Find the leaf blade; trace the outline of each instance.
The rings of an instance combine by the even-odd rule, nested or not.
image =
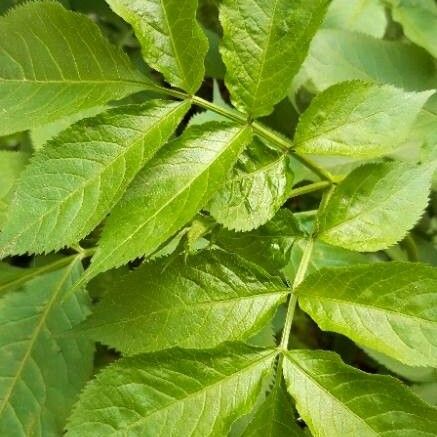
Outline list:
[[[148,263],[114,281],[94,310],[90,318],[80,326],[78,332],[113,347],[127,355],[161,350],[174,347],[198,349],[215,347],[226,341],[246,340],[255,334],[269,322],[280,303],[284,301],[289,291],[281,281],[237,257],[217,251],[204,251],[185,259],[181,256],[169,264],[167,259],[152,263]],[[148,327],[146,332],[142,331],[144,326]]]
[[[436,425],[435,409],[423,402],[397,380],[388,376],[369,375],[344,364],[335,353],[323,351],[296,350],[285,353],[284,374],[289,392],[296,400],[298,410],[314,434],[322,437],[336,435],[347,435],[374,436],[387,434],[411,436],[416,435],[433,436]],[[353,391],[349,388],[352,383],[354,387]],[[324,405],[323,409],[319,408],[320,403]]]
[[[419,219],[428,202],[428,192],[431,182],[434,165],[424,166],[414,166],[397,162],[383,162],[366,164],[354,170],[338,185],[319,218],[320,225],[319,232],[319,238],[326,243],[352,250],[361,251],[375,251],[386,248],[401,240]],[[404,211],[400,216],[399,211]]]
[[[162,73],[168,82],[192,94],[196,92],[202,83],[205,71],[204,62],[208,47],[208,41],[196,19],[197,0],[154,0],[145,2],[141,1],[121,0],[107,0],[107,2],[114,11],[132,25],[138,38],[141,42],[143,57],[149,65]]]
[[[1,381],[0,388],[0,432],[6,435],[11,433],[18,436],[25,435],[54,435],[62,432],[65,419],[82,386],[90,375],[92,370],[93,350],[91,343],[83,339],[62,338],[63,333],[85,318],[88,310],[88,299],[86,293],[82,290],[61,303],[61,298],[82,273],[80,262],[77,258],[64,269],[37,278],[26,284],[23,290],[8,294],[0,300],[0,323],[2,327],[0,338],[0,348],[4,357],[0,364]]]
[[[153,87],[152,82],[136,71],[125,54],[105,40],[97,25],[84,16],[67,10],[55,2],[31,2],[15,8],[5,16],[0,17],[0,108],[1,117],[0,135],[4,135],[38,126],[74,113],[141,90]]]
[[[28,252],[40,253],[59,249],[64,246],[74,244],[93,230],[118,201],[136,174],[172,134],[191,105],[187,102],[170,102],[154,100],[142,105],[115,108],[93,118],[80,121],[49,142],[31,161],[22,176],[12,205],[9,211],[8,219],[0,238],[0,256]]]
[[[90,384],[84,392],[70,420],[67,435],[71,437],[79,436],[112,435],[119,433],[129,433],[146,432],[152,435],[160,432],[164,435],[172,436],[187,435],[226,435],[233,421],[248,412],[254,404],[266,377],[270,374],[275,352],[237,344],[210,351],[173,350],[123,359],[103,371],[95,381]],[[134,382],[141,390],[130,390],[127,381]],[[114,418],[114,409],[118,411]]]
[[[227,71],[225,77],[226,84],[231,93],[235,107],[257,117],[270,114],[274,105],[284,98],[291,80],[306,56],[310,42],[323,18],[328,2],[323,0],[308,2],[297,0],[247,0],[241,1],[227,0],[221,5],[220,18],[224,31],[224,37],[221,52]]]
[[[297,290],[300,306],[324,329],[342,333],[358,343],[390,356],[406,364],[417,366],[437,366],[437,344],[432,339],[437,337],[437,296],[435,292],[437,285],[437,269],[426,265],[394,262],[334,269],[325,269],[310,276]],[[335,296],[331,293],[335,288]]]
[[[377,157],[389,154],[406,138],[418,114],[428,98],[432,95],[433,91],[425,91],[420,93],[404,91],[387,85],[381,86],[374,84],[356,81],[340,83],[329,88],[314,98],[310,106],[301,117],[297,128],[295,140],[297,150],[306,153],[324,155],[338,155],[365,158]]]
[[[186,130],[182,136],[171,143],[141,171],[121,201],[116,207],[107,222],[97,251],[88,272],[89,277],[101,271],[118,266],[140,256],[148,256],[185,224],[206,204],[218,188],[222,186],[227,175],[245,145],[250,141],[251,127],[237,127],[232,125],[212,122],[201,126],[194,126]],[[134,236],[138,243],[133,242]]]

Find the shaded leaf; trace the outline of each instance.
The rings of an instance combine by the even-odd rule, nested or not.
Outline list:
[[[229,252],[237,254],[250,261],[261,266],[271,273],[275,274],[288,263],[293,245],[298,239],[306,237],[291,211],[281,208],[272,220],[255,230],[244,233],[231,231],[222,228],[213,234],[213,243]]]
[[[313,40],[310,52],[304,64],[305,71],[317,90],[322,90],[340,82],[356,79],[376,82],[382,84],[390,84],[410,91],[431,89],[435,87],[436,72],[433,59],[422,49],[416,46],[396,41],[379,40],[367,35],[339,30],[331,29],[321,29]]]
[[[61,298],[78,278],[83,270],[77,258],[68,267],[39,277],[27,283],[20,291],[6,295],[0,301],[0,349],[2,357],[0,364],[0,435],[27,436],[31,435],[44,436],[62,434],[65,420],[83,385],[91,374],[93,357],[93,347],[87,340],[62,337],[63,333],[83,320],[87,314],[88,299],[84,290],[79,291],[61,303]]]
[[[293,181],[293,173],[290,167],[290,158],[286,155],[269,148],[259,140],[254,139],[251,145],[243,152],[234,168],[233,174],[226,182],[223,188],[214,196],[209,205],[209,211],[216,221],[229,229],[239,231],[249,231],[263,225],[271,219],[287,199],[292,189]]]

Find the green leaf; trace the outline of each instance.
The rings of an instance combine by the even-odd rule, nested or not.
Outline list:
[[[324,28],[341,29],[364,33],[380,39],[384,36],[387,24],[387,19],[385,9],[383,3],[379,0],[333,0],[330,5],[323,25]]]
[[[17,289],[25,283],[39,276],[62,268],[71,263],[72,259],[71,257],[63,257],[40,267],[28,268],[20,268],[4,263],[0,263],[0,296],[6,293]]]
[[[0,255],[17,254],[28,252],[40,253],[58,249],[76,243],[98,225],[120,198],[136,174],[171,135],[190,106],[188,102],[173,102],[154,100],[138,106],[134,105],[113,109],[93,118],[80,121],[51,141],[34,157],[22,176],[12,205],[8,215],[8,220],[0,237]]]
[[[98,249],[87,272],[89,277],[98,273],[123,264],[138,257],[151,255],[164,242],[195,216],[200,209],[205,206],[217,190],[222,186],[237,158],[251,138],[251,128],[235,126],[231,124],[213,122],[202,125],[190,127],[182,136],[172,142],[141,171],[120,202],[114,209],[106,223]]]
[[[175,347],[198,349],[214,347],[226,341],[235,340],[246,340],[255,334],[270,321],[280,303],[284,301],[289,291],[282,281],[269,275],[254,265],[246,262],[240,258],[223,252],[206,250],[185,259],[181,256],[169,263],[165,258],[157,262],[145,264],[132,273],[128,273],[114,280],[110,288],[96,307],[90,318],[79,328],[79,332],[129,355],[160,350]]]
[[[28,160],[28,155],[23,152],[17,152],[2,150],[0,152],[0,228],[3,228],[4,222],[6,221],[7,211],[12,198],[15,185],[21,173],[24,169]]]
[[[365,82],[353,81],[340,83],[329,88],[314,98],[310,106],[302,116],[298,125],[295,138],[296,149],[304,153],[312,153],[322,155],[341,155],[362,158],[376,157],[389,154],[406,138],[416,118],[427,99],[432,95],[435,91],[415,92],[408,92],[386,85],[382,86]]]
[[[263,225],[271,219],[287,199],[292,189],[293,181],[293,173],[290,167],[290,160],[289,156],[267,147],[264,143],[255,139],[240,157],[234,169],[233,174],[226,182],[223,188],[214,196],[209,205],[209,211],[216,221],[229,229],[239,231],[249,231]]]
[[[304,64],[305,71],[318,91],[340,82],[356,79],[376,82],[382,84],[390,84],[410,91],[431,89],[435,87],[436,72],[433,59],[422,49],[416,46],[396,41],[379,40],[367,35],[339,30],[331,29],[321,29],[313,39],[310,52]]]
[[[294,397],[298,411],[314,435],[321,437],[350,436],[370,437],[385,435],[408,437],[419,436],[434,436],[437,425],[436,410],[421,400],[397,380],[388,376],[370,375],[346,365],[341,360],[335,353],[324,351],[295,350],[286,352],[284,362],[284,374],[290,394]]]
[[[14,9],[4,17],[0,17],[0,135],[11,133],[35,127],[83,110],[103,104],[110,100],[121,98],[128,94],[153,86],[151,82],[134,69],[127,56],[120,50],[113,46],[104,38],[96,24],[84,16],[67,10],[55,2],[30,2]]]
[[[368,348],[363,348],[366,353],[374,360],[378,363],[383,366],[391,372],[407,380],[420,383],[437,381],[437,368],[433,367],[411,366],[402,363],[386,355]]]
[[[297,426],[293,412],[292,402],[282,384],[275,384],[274,388],[257,410],[253,419],[242,435],[242,437],[297,437],[305,435],[302,429]]]
[[[428,195],[434,166],[412,166],[407,164],[395,162],[383,162],[366,164],[354,170],[338,185],[319,218],[319,238],[325,242],[337,246],[352,250],[363,251],[375,251],[384,249],[400,241],[419,219],[428,202]]]
[[[307,274],[317,271],[323,268],[331,268],[359,264],[364,264],[376,262],[377,258],[372,258],[369,254],[365,254],[347,250],[340,247],[330,245],[316,240],[308,267]],[[306,245],[306,240],[302,239],[298,239],[294,244],[290,255],[287,261],[289,261],[284,270],[286,276],[290,281],[295,276]]]
[[[297,290],[300,307],[311,316],[322,329],[337,332],[347,336],[361,345],[385,354],[406,364],[416,366],[437,366],[437,269],[424,264],[393,262],[389,263],[379,263],[369,266],[362,265],[333,269],[324,269],[309,276]]]
[[[93,382],[83,392],[70,420],[67,437],[92,437],[114,435],[121,435],[206,436],[224,436],[228,434],[232,422],[250,411],[263,387],[263,383],[269,375],[276,355],[274,351],[259,349],[237,344],[210,351],[195,351],[175,349],[123,359],[103,370]]]
[[[79,291],[61,303],[61,298],[82,273],[81,261],[76,258],[68,267],[39,277],[27,283],[20,291],[6,295],[0,301],[0,349],[2,358],[0,362],[0,435],[8,436],[38,436],[61,435],[66,418],[83,385],[91,374],[93,357],[93,347],[86,339],[63,338],[63,333],[84,319],[87,314],[88,299],[85,291]]]
[[[275,274],[289,262],[291,250],[297,239],[305,237],[305,234],[300,227],[293,214],[287,209],[280,209],[272,220],[255,230],[245,233],[230,231],[222,228],[213,234],[213,243],[229,252],[234,253],[256,264],[261,266],[268,271]]]
[[[137,37],[141,43],[143,56],[146,62],[153,68],[162,73],[167,81],[173,85],[193,94],[197,91],[201,84],[205,73],[204,61],[208,48],[208,41],[196,19],[197,0],[150,0],[146,1],[138,0],[106,0],[114,11],[133,26]]]
[[[33,129],[30,133],[33,148],[37,151],[41,149],[48,141],[54,138],[63,131],[70,127],[75,123],[83,119],[93,117],[110,108],[102,105],[102,106],[93,107],[56,120],[50,123],[39,126]]]
[[[393,19],[402,25],[404,33],[410,40],[429,51],[435,57],[437,57],[437,8],[436,3],[432,0],[391,0],[394,5],[392,12]]]
[[[287,93],[290,83],[306,56],[310,42],[322,21],[328,4],[327,0],[314,0],[310,2],[303,0],[225,0],[221,6],[220,17],[224,33],[223,44],[221,50],[223,60],[227,68],[225,80],[235,106],[239,109],[257,117],[270,114],[274,105],[282,100]]]

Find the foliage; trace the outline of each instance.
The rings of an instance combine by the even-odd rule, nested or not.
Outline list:
[[[23,436],[269,436],[437,436],[437,424],[437,322],[436,182],[437,148],[436,85],[437,8],[432,0],[119,0],[9,1],[0,4],[0,271],[0,435]]]

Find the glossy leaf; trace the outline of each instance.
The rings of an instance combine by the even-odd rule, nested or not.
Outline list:
[[[122,107],[110,110],[99,116],[79,122],[48,143],[32,160],[20,180],[15,198],[8,215],[8,220],[0,237],[0,255],[17,254],[28,252],[39,253],[59,249],[67,245],[75,243],[85,236],[101,221],[120,198],[136,174],[172,134],[180,121],[189,108],[189,103],[164,102],[159,100],[149,102],[143,105]]]
[[[272,220],[255,230],[243,233],[231,231],[222,228],[216,231],[213,236],[214,243],[228,252],[234,253],[252,262],[261,266],[268,271],[275,274],[288,263],[293,245],[299,239],[306,236],[291,212],[286,209],[280,209]]]
[[[221,52],[227,69],[225,80],[235,106],[239,109],[257,117],[270,114],[274,105],[283,99],[293,78],[306,56],[310,42],[322,21],[328,4],[327,0],[314,0],[310,2],[303,0],[225,0],[221,6],[220,19],[223,27],[224,37]]]
[[[161,72],[169,83],[190,93],[195,93],[202,83],[204,75],[204,61],[208,48],[208,41],[196,20],[197,0],[106,0],[114,11],[132,25],[141,44],[144,59],[151,67]]]
[[[177,346],[196,349],[214,347],[226,341],[235,340],[245,340],[252,336],[270,321],[276,309],[285,299],[289,290],[282,281],[265,273],[254,265],[246,262],[240,258],[223,252],[206,250],[187,258],[181,257],[169,263],[166,258],[157,262],[145,264],[133,272],[124,275],[113,281],[109,289],[97,306],[92,315],[82,326],[81,332],[92,338],[128,354],[161,350]]]
[[[411,166],[406,164],[393,162],[366,164],[353,171],[338,185],[319,219],[320,224],[319,237],[324,242],[351,250],[364,251],[375,251],[386,248],[401,240],[420,218],[428,202],[428,195],[434,166]]]
[[[362,158],[376,157],[386,155],[393,151],[407,136],[420,110],[433,91],[417,92],[406,92],[388,85],[382,86],[374,84],[356,81],[339,83],[331,87],[316,97],[301,118],[297,128],[295,139],[296,148],[304,153],[312,153],[322,155],[341,155]]]
[[[293,183],[293,173],[290,166],[290,157],[269,148],[262,142],[255,139],[240,157],[234,169],[232,177],[227,180],[223,188],[214,196],[209,205],[209,211],[216,221],[229,229],[239,231],[249,231],[263,225],[271,219],[287,199],[291,191]]]
[[[437,295],[435,291],[437,286],[437,269],[423,264],[398,263],[397,262],[375,264],[371,266],[356,266],[343,268],[322,270],[308,277],[298,289],[299,304],[319,325],[323,329],[342,333],[362,345],[385,354],[406,364],[420,366],[437,366]]]
[[[201,436],[213,435],[222,436],[227,435],[234,420],[250,411],[263,387],[263,383],[270,373],[275,355],[275,351],[259,349],[237,344],[210,351],[194,351],[177,349],[123,359],[103,370],[93,382],[83,392],[70,420],[67,437],[91,437],[116,434],[132,435]]]
[[[390,0],[394,5],[392,12],[393,19],[402,25],[404,33],[410,40],[429,51],[435,57],[437,57],[437,4],[432,0]]]
[[[383,3],[378,0],[333,0],[330,4],[323,26],[324,28],[341,29],[363,33],[370,35],[377,38],[383,38],[387,24],[387,19],[385,9]]]
[[[313,434],[320,437],[345,436],[350,435],[363,437],[385,435],[408,437],[419,436],[434,436],[437,425],[436,410],[421,400],[406,387],[392,377],[367,374],[343,363],[336,353],[324,351],[294,350],[286,353],[284,361],[284,373],[288,390],[296,401],[296,407]]]
[[[107,269],[124,264],[137,257],[150,255],[163,243],[191,219],[203,207],[223,184],[229,172],[240,154],[251,138],[251,128],[213,122],[200,126],[194,126],[186,130],[182,136],[171,143],[141,171],[121,201],[113,211],[106,224],[98,249],[88,273],[89,277]]]
[[[434,88],[436,72],[433,59],[423,49],[403,42],[395,41],[379,40],[367,35],[363,34],[333,29],[321,29],[314,38],[309,55],[304,64],[305,71],[314,86],[319,90],[323,90],[336,83],[356,79],[376,82],[382,84],[390,84],[409,91],[416,90],[420,91]]]
[[[78,339],[63,337],[64,332],[82,321],[88,313],[88,301],[86,293],[82,289],[61,303],[62,297],[81,274],[82,269],[79,259],[64,269],[38,277],[27,283],[22,290],[4,296],[0,301],[0,349],[2,358],[0,362],[0,434],[6,436],[38,436],[61,435],[66,418],[82,387],[91,374],[93,357],[93,346],[85,339]]]
[[[283,385],[277,383],[261,405],[258,408],[252,420],[242,435],[242,437],[301,437],[305,435],[302,429],[296,424],[291,400],[288,395]]]
[[[67,115],[87,109],[147,88],[153,87],[152,82],[136,71],[126,55],[107,41],[97,26],[85,16],[66,10],[56,2],[42,1],[44,2],[29,2],[12,10],[5,16],[0,18],[0,135],[11,133],[35,127],[52,121]]]

